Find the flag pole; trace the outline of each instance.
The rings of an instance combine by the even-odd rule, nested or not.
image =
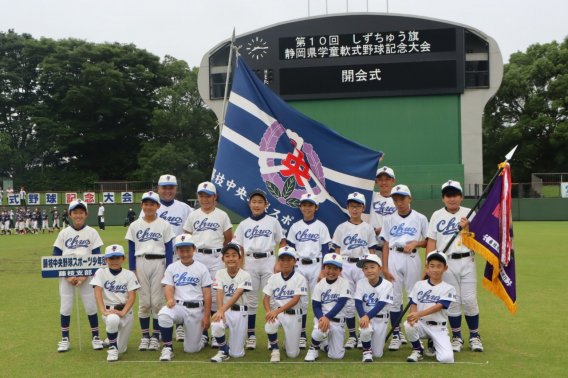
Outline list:
[[[219,131],[221,132],[224,125],[226,112],[226,104],[228,95],[228,91],[230,75],[231,66],[232,62],[232,58],[235,40],[235,28],[234,28],[232,36],[231,41],[229,52],[229,57],[227,69],[226,81],[225,85],[223,102],[221,122]]]
[[[77,287],[74,288],[75,293],[76,305],[76,310],[78,326],[78,334],[79,346],[79,350],[82,351],[81,335],[80,324],[80,320],[79,301],[79,292]]]
[[[482,200],[488,192],[496,179],[501,173],[504,168],[500,167],[482,193],[475,204],[470,210],[466,217],[469,221],[469,218],[480,204]],[[445,253],[456,238],[461,230],[461,227],[458,226],[458,230],[455,232],[442,251]],[[410,307],[410,303],[408,303],[397,320],[394,324],[399,324],[406,313]],[[517,144],[506,156],[505,159],[505,163],[510,161],[518,146]],[[386,342],[392,334],[394,330],[394,326],[386,336],[385,341]]]

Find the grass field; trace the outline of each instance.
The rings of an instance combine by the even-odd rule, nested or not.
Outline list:
[[[270,353],[266,349],[266,337],[263,324],[263,310],[259,309],[257,328],[258,345],[256,351],[247,351],[246,357],[219,364],[207,362],[216,352],[209,347],[194,355],[184,353],[181,343],[175,343],[175,355],[173,363],[158,363],[159,352],[139,352],[140,326],[136,319],[129,343],[129,351],[120,357],[119,364],[106,363],[106,351],[92,351],[90,344],[90,332],[87,319],[81,304],[80,308],[82,351],[79,350],[76,312],[75,307],[71,322],[71,350],[66,353],[56,353],[57,343],[60,339],[58,279],[41,279],[40,257],[50,255],[56,235],[0,236],[0,296],[2,300],[0,310],[0,370],[2,376],[134,376],[248,376],[253,377],[286,376],[424,376],[562,376],[566,374],[565,336],[566,328],[561,325],[561,318],[567,307],[564,291],[566,266],[564,238],[568,230],[568,222],[516,222],[515,227],[516,245],[518,312],[512,317],[501,301],[479,286],[479,299],[481,311],[480,331],[485,350],[482,354],[469,351],[467,340],[465,349],[455,356],[456,365],[438,365],[432,357],[415,365],[404,362],[411,351],[409,344],[396,352],[385,351],[384,357],[371,364],[360,364],[362,354],[360,350],[347,351],[343,361],[332,361],[321,353],[318,363],[304,364],[305,350],[298,359],[290,360],[282,353],[282,364],[269,364]],[[122,227],[109,227],[100,234],[105,244],[118,243],[126,246],[124,238],[126,229]],[[478,272],[480,279],[485,263],[478,257]],[[101,320],[101,338],[105,338],[104,325]],[[308,332],[311,332],[311,314],[308,318]],[[468,332],[464,320],[464,336]]]

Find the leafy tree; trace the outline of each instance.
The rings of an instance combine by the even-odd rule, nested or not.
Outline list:
[[[532,172],[568,172],[568,37],[561,43],[553,42],[541,45],[537,44],[531,45],[526,52],[518,52],[511,55],[509,63],[504,66],[504,75],[502,84],[495,97],[486,106],[483,119],[483,129],[484,143],[483,147],[485,179],[486,183],[495,171],[496,165],[503,160],[503,156],[516,145],[519,145],[512,162],[514,180],[520,182],[530,182]]]

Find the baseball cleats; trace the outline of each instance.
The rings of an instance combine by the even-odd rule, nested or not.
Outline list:
[[[246,342],[246,349],[248,350],[252,350],[256,349],[256,339],[255,335],[251,335],[253,336],[249,336]]]
[[[420,350],[413,350],[411,354],[407,359],[407,362],[417,362],[423,360],[423,355]]]
[[[403,345],[406,345],[408,343],[402,331],[400,331],[399,334],[400,340]]]
[[[373,358],[372,351],[366,351],[364,352],[363,353],[363,357],[362,362],[373,362]]]
[[[280,350],[278,349],[273,349],[271,353],[271,357],[270,362],[273,363],[279,363],[280,361]]]
[[[396,351],[400,349],[402,344],[402,343],[399,336],[398,335],[394,335],[392,338],[388,348],[390,352],[391,351]]]
[[[142,351],[147,351],[149,347],[150,340],[149,338],[143,337],[139,346],[139,350]]]
[[[318,350],[312,347],[310,347],[307,354],[305,358],[305,362],[313,362],[318,359]]]
[[[174,355],[172,348],[168,347],[164,347],[162,350],[161,356],[160,357],[160,361],[168,362],[169,360],[170,362]]]
[[[157,351],[160,349],[160,346],[158,338],[154,337],[152,337],[151,339],[150,337],[149,343],[148,350]]]
[[[218,351],[218,352],[215,356],[211,358],[211,362],[216,363],[220,363],[226,361],[230,359],[230,357],[222,351]]]
[[[211,348],[218,349],[219,347],[219,346],[215,337],[212,337],[211,344]]]
[[[428,339],[427,344],[427,348],[424,350],[424,354],[429,357],[434,357],[436,356],[436,352],[433,341],[432,339]],[[453,347],[453,343],[452,341],[452,345]]]
[[[457,337],[453,337],[452,342],[452,349],[454,353],[458,353],[462,350],[464,343],[464,342],[461,338]],[[471,340],[470,343],[471,345]]]
[[[305,350],[307,347],[307,338],[305,337],[300,337],[299,344],[299,348],[303,350]]]
[[[204,335],[202,335],[201,342],[202,346],[200,347],[203,347],[207,345],[209,340],[208,336]]]
[[[119,355],[117,348],[113,346],[109,347],[107,358],[107,362],[114,362],[118,361],[118,353]]]
[[[103,343],[98,336],[94,336],[92,340],[92,346],[94,350],[103,350],[104,346]]]
[[[185,338],[185,332],[183,328],[183,325],[179,325],[176,329],[175,333],[175,337],[176,341],[181,342],[179,341],[183,342]]]
[[[69,338],[65,337],[58,343],[58,352],[66,352],[69,350],[70,344]]]
[[[353,337],[349,337],[345,345],[344,346],[345,349],[355,349],[357,345],[357,339]]]
[[[469,339],[469,342],[471,350],[475,352],[483,352],[483,346],[481,341],[480,336],[476,336]]]
[[[357,344],[357,349],[363,349],[363,347],[361,339],[358,339]]]

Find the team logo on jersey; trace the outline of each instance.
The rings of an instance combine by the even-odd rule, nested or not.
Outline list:
[[[229,286],[225,285],[223,285],[223,289],[225,296],[229,297],[233,297],[234,293],[235,295],[236,288],[234,284],[230,284]]]
[[[416,234],[418,230],[416,228],[412,227],[405,227],[405,223],[401,223],[400,225],[396,225],[391,228],[389,232],[390,235],[396,237],[406,235],[408,235],[412,236]]]
[[[459,224],[460,223],[456,222],[456,217],[452,217],[447,223],[446,220],[441,220],[436,226],[437,231],[443,234],[444,235],[451,235],[455,233],[457,231]]]
[[[123,293],[123,294],[127,293],[127,286],[125,285],[116,285],[116,281],[109,281],[107,280],[104,285],[105,290],[106,290],[113,293]]]
[[[429,290],[425,292],[422,291],[418,292],[417,296],[417,300],[422,303],[436,303],[440,300],[440,296],[438,295],[432,295],[432,290]]]
[[[183,272],[181,275],[177,274],[174,274],[173,277],[174,285],[179,287],[180,286],[188,286],[186,285],[196,286],[200,283],[200,279],[197,277],[192,277],[188,276],[187,272]]]
[[[281,300],[292,299],[294,296],[295,291],[292,289],[288,289],[287,285],[285,285],[279,288],[275,288],[273,291],[275,300]]]
[[[337,302],[338,298],[339,300],[340,294],[338,293],[331,293],[331,289],[326,290],[328,291],[322,293],[321,296],[321,303],[323,304]]]
[[[90,245],[91,241],[88,239],[83,240],[79,239],[79,235],[78,235],[73,238],[70,238],[65,241],[65,247],[68,249],[86,248]]]
[[[358,234],[353,234],[355,235],[350,235],[346,236],[343,240],[343,244],[348,247],[346,248],[349,250],[355,249],[361,247],[365,247],[368,245],[367,241],[363,240],[364,239],[359,238]]]
[[[387,206],[387,201],[378,201],[373,203],[373,210],[374,210],[376,214],[382,215],[384,216],[392,214],[396,211],[396,207],[394,206]]]
[[[244,236],[249,239],[252,239],[258,237],[269,237],[273,234],[271,230],[265,230],[259,229],[258,225],[251,229],[246,230]]]
[[[362,300],[367,306],[374,307],[380,300],[380,298],[374,293],[370,293],[372,294],[364,294],[362,298]]]
[[[194,222],[194,230],[197,231],[206,231],[210,230],[212,231],[216,231],[220,228],[220,224],[213,222],[208,222],[208,218],[204,218],[203,220]]]
[[[320,158],[314,150],[312,144],[306,143],[297,133],[285,128],[276,121],[265,132],[259,145],[259,163],[261,175],[270,194],[281,203],[294,208],[299,208],[301,196],[306,193],[318,195],[325,189],[325,179]],[[293,147],[293,152],[277,151],[277,146],[280,139],[285,133]],[[321,203],[326,198],[320,198]],[[280,144],[280,151],[284,145]]]
[[[304,231],[300,231],[296,233],[295,237],[298,242],[305,242],[309,241],[318,242],[319,240],[319,234],[311,233],[309,233],[309,229],[305,229]]]
[[[139,242],[154,241],[158,241],[162,238],[162,234],[155,232],[150,232],[150,228],[145,229],[147,230],[141,230],[137,231],[136,236]]]
[[[166,221],[172,225],[177,226],[181,225],[183,221],[184,220],[180,217],[172,216],[168,216],[168,211],[164,211],[158,216],[162,219]]]

